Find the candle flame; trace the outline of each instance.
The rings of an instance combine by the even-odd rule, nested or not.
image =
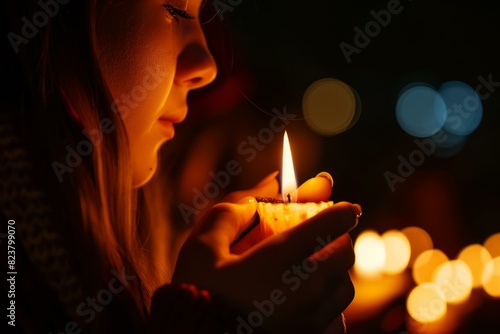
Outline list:
[[[296,202],[295,195],[292,195],[297,188],[297,184],[294,169],[292,155],[287,133],[285,130],[283,145],[282,170],[282,191],[283,201],[286,203],[292,202]]]

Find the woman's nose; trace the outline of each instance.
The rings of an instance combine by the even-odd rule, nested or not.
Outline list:
[[[205,43],[205,40],[198,42],[192,42],[186,45],[178,57],[178,60],[176,74],[176,80],[179,85],[186,86],[190,89],[194,89],[202,87],[210,83],[215,79],[217,72],[217,67],[215,62]]]

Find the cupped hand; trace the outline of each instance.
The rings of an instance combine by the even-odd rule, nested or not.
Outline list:
[[[360,211],[359,206],[344,202],[336,204],[301,224],[285,232],[267,238],[240,255],[233,254],[230,249],[230,245],[251,223],[256,213],[256,200],[248,196],[237,204],[224,203],[218,204],[213,207],[194,230],[182,248],[178,258],[172,282],[194,284],[201,288],[206,289],[240,312],[242,319],[254,327],[261,327],[271,332],[310,333],[321,333],[333,321],[338,318],[354,297],[354,291],[348,272],[354,261],[354,254],[350,237],[347,233],[356,226]],[[255,319],[248,316],[260,313],[264,323],[255,323]]]

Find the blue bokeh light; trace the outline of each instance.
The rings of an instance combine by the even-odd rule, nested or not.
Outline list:
[[[440,94],[433,88],[430,85],[423,83],[409,85],[405,87],[399,97],[396,107],[396,117],[399,124],[404,131],[413,136],[422,138],[431,136],[438,132],[445,124],[447,115],[446,105]]]
[[[483,108],[481,100],[473,88],[465,83],[458,81],[450,81],[445,83],[440,87],[439,91],[446,105],[447,111],[447,118],[443,128],[448,132],[460,136],[464,136],[473,132],[479,125],[482,119],[483,112]]]

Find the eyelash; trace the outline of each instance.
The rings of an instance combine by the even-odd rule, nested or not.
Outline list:
[[[181,17],[183,19],[195,19],[195,17],[191,15],[184,10],[179,9],[169,4],[164,4],[163,6],[176,21],[179,22],[179,17]]]

